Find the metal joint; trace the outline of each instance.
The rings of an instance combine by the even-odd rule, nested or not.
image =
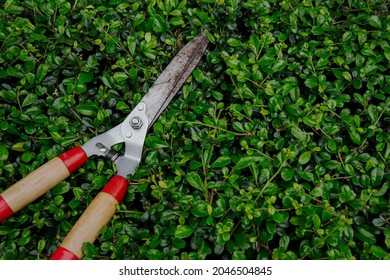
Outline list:
[[[135,116],[131,118],[130,121],[131,126],[135,129],[137,129],[141,128],[143,124],[141,118],[139,116]]]
[[[134,173],[136,168],[141,160],[143,147],[149,125],[149,121],[147,115],[147,107],[145,103],[141,101],[137,106],[132,112],[121,125],[120,130],[124,140],[125,146],[125,152],[123,156],[117,158],[116,165],[118,169],[118,174],[124,176]]]

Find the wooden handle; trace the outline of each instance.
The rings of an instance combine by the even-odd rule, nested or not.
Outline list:
[[[87,161],[88,158],[81,147],[76,147],[49,161],[19,181],[3,192],[0,197],[0,222],[7,218],[44,194],[66,178],[76,169]]]
[[[8,211],[8,214],[12,214],[18,211],[44,194],[60,182],[70,175],[69,171],[62,161],[62,160],[56,157],[40,167],[4,191],[1,196],[12,211],[13,212]],[[0,217],[0,221],[8,217]]]
[[[117,203],[120,203],[127,191],[128,187],[128,183],[126,179],[119,175],[115,175],[95,198],[73,227],[60,246],[50,259],[55,260],[63,260],[80,259],[83,257],[82,248],[83,243],[88,242],[93,243],[96,239],[101,229],[108,223],[115,212]]]

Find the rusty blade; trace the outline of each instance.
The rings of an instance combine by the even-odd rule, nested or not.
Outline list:
[[[164,109],[165,109],[172,99],[182,86],[199,62],[204,53],[209,42],[205,33],[202,32],[192,40],[184,46],[168,65],[149,90],[147,94],[140,101],[146,103],[147,112],[146,112],[149,122],[149,129]]]

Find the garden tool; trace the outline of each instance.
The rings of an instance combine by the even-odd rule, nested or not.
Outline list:
[[[86,242],[93,243],[101,230],[109,221],[115,212],[117,204],[121,202],[128,190],[129,183],[127,177],[133,174],[140,162],[145,138],[148,130],[167,106],[192,72],[205,52],[208,42],[206,34],[202,32],[180,50],[144,96],[122,123],[102,134],[91,139],[81,146],[76,147],[52,159],[7,189],[0,196],[0,222],[11,216],[15,213],[47,192],[87,162],[90,157],[94,155],[101,156],[116,163],[117,172],[93,200],[65,238],[60,246],[50,259],[79,259],[83,258],[82,245]],[[115,145],[123,142],[126,150],[121,154],[111,148]]]

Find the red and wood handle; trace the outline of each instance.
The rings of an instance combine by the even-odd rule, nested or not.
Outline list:
[[[70,175],[73,172],[83,165],[89,158],[81,147],[76,147],[49,161],[19,181],[3,192],[0,196],[0,222],[6,219],[47,192]]]
[[[65,238],[60,246],[52,256],[50,260],[77,260],[83,258],[82,247],[83,243],[88,242],[93,243],[96,239],[100,231],[110,220],[114,214],[116,209],[116,205],[120,203],[127,192],[128,188],[128,183],[127,179],[119,175],[115,175],[95,198],[88,207]]]

